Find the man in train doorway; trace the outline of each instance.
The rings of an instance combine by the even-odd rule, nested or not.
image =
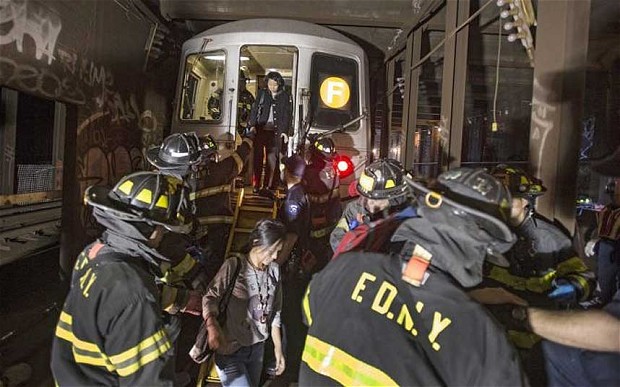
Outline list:
[[[257,132],[254,154],[253,184],[255,193],[261,192],[267,194],[277,188],[278,182],[277,170],[279,150],[283,142],[287,142],[291,123],[292,108],[291,97],[284,89],[285,81],[280,73],[272,71],[267,74],[265,78],[267,89],[260,90],[252,107],[248,124],[249,128],[256,128]],[[261,183],[262,174],[264,168],[264,179]]]

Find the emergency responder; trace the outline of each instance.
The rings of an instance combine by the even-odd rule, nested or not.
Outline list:
[[[490,172],[506,186],[513,196],[510,224],[518,239],[513,248],[502,257],[487,260],[484,270],[485,278],[481,288],[471,294],[475,298],[482,288],[487,293],[484,299],[476,298],[483,303],[490,303],[489,309],[507,329],[511,341],[520,350],[526,371],[532,380],[544,381],[545,375],[542,365],[542,351],[538,344],[541,338],[526,331],[513,319],[512,312],[513,306],[503,301],[506,290],[524,300],[530,305],[551,308],[559,305],[575,305],[577,301],[587,300],[596,286],[594,276],[575,252],[568,236],[552,223],[534,211],[535,199],[546,191],[541,181],[531,176],[519,168],[503,165],[499,165]],[[497,299],[488,293],[490,289],[496,289]]]
[[[586,245],[585,252],[588,257],[596,256],[597,260],[597,275],[599,287],[596,292],[596,304],[601,305],[606,305],[620,288],[620,178],[614,178],[607,184],[606,191],[611,196],[611,203],[605,206],[604,209],[597,214],[597,227],[595,235]]]
[[[247,90],[246,86],[248,81],[248,79],[244,72],[241,70],[239,71],[238,88],[237,117],[237,130],[240,135],[244,133],[248,128],[248,123],[252,106],[255,101],[255,99],[251,92]]]
[[[390,214],[401,210],[408,206],[408,191],[404,178],[406,172],[400,163],[392,159],[386,158],[375,161],[366,167],[358,181],[356,187],[360,197],[356,200],[348,203],[344,210],[343,214],[330,236],[330,245],[335,252],[339,244],[345,234],[359,225],[368,223],[385,217]]]
[[[338,175],[333,165],[333,160],[336,154],[335,144],[330,137],[322,137],[312,143],[309,149],[309,160],[304,175],[304,184],[310,205],[311,228],[310,235],[310,248],[315,262],[305,265],[309,267],[314,266],[310,271],[315,272],[324,267],[331,257],[332,253],[329,241],[331,233],[342,215],[342,207],[340,199],[339,187],[340,183]]]
[[[294,251],[297,258],[301,258],[301,254],[308,249],[308,244],[310,225],[310,208],[309,204],[302,181],[306,167],[306,162],[300,155],[292,155],[284,160],[284,179],[287,186],[286,196],[279,211],[278,215],[279,219],[283,221],[287,229],[287,236],[279,257],[277,261],[281,265],[289,259],[292,252]]]
[[[230,206],[230,193],[233,189],[234,181],[242,170],[251,152],[255,132],[251,130],[245,132],[243,141],[231,155],[218,162],[215,141],[209,136],[201,139],[199,152],[194,147],[185,152],[185,147],[161,146],[156,158],[158,168],[172,168],[176,169],[185,162],[199,158],[199,162],[192,164],[190,180],[193,192],[191,198],[194,204],[197,224],[195,234],[199,247],[203,250],[205,255],[204,264],[206,268],[208,278],[212,278],[219,269],[224,260],[226,242],[233,219],[233,212]]]
[[[471,299],[460,287],[472,286],[482,281],[482,265],[487,251],[507,251],[515,239],[506,223],[511,199],[509,193],[501,183],[481,169],[459,168],[440,174],[437,186],[426,187],[408,178],[406,183],[426,199],[418,207],[419,216],[405,220],[392,236],[391,254],[368,252],[350,252],[333,261],[312,279],[303,302],[304,317],[309,326],[303,354],[299,381],[300,385],[501,385],[520,385],[525,383],[518,359],[503,330],[481,305]]]
[[[257,130],[255,150],[253,160],[253,184],[255,193],[261,192],[265,194],[270,190],[274,191],[278,185],[278,157],[282,143],[287,143],[290,129],[292,116],[292,102],[291,97],[285,89],[285,80],[279,72],[270,72],[264,77],[268,88],[259,90],[255,103],[252,107],[248,126]],[[260,183],[264,168],[264,182]]]
[[[176,314],[182,310],[192,314],[201,315],[201,298],[209,282],[204,267],[204,254],[197,248],[195,238],[174,233],[169,233],[164,237],[160,250],[170,261],[163,273],[161,280],[164,285],[161,294],[161,302],[165,311],[171,314]],[[183,178],[190,187],[190,200],[192,212],[196,213],[193,201],[195,196],[196,182],[195,175],[201,162],[215,153],[217,148],[213,139],[209,136],[201,140],[194,132],[173,134],[165,138],[161,145],[152,147],[147,152],[147,160],[158,169],[167,173],[171,173]]]
[[[172,345],[162,317],[162,309],[156,284],[156,275],[161,275],[160,265],[168,260],[158,249],[165,232],[189,233],[192,229],[191,216],[188,203],[189,189],[178,177],[158,172],[138,172],[123,177],[111,190],[101,186],[90,186],[85,193],[85,203],[92,206],[95,219],[107,229],[96,242],[86,247],[77,259],[73,271],[71,287],[60,316],[53,342],[51,368],[57,385],[172,385],[174,376]]]

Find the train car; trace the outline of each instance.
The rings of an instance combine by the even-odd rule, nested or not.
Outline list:
[[[263,77],[270,71],[277,71],[283,76],[293,104],[292,125],[293,131],[287,150],[290,155],[302,139],[306,127],[312,133],[328,131],[351,122],[343,131],[332,135],[339,153],[350,158],[349,176],[343,179],[341,186],[345,190],[348,182],[361,172],[370,155],[370,120],[367,116],[369,95],[367,58],[362,48],[352,40],[331,29],[305,22],[280,19],[250,19],[228,23],[209,29],[186,41],[183,46],[172,126],[173,133],[194,131],[201,135],[209,133],[222,145],[233,141],[235,134],[246,126],[249,113],[246,105],[257,95],[258,89],[266,87]]]

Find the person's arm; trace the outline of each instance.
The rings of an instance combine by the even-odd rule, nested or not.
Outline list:
[[[234,266],[233,262],[237,259],[227,259],[222,266],[212,281],[207,292],[203,297],[202,302],[202,307],[203,319],[205,320],[208,332],[209,347],[215,350],[219,347],[223,340],[222,330],[217,319],[219,312],[219,305],[222,298],[226,292],[228,286],[234,286],[232,283],[234,272]]]
[[[281,328],[280,326],[272,325],[271,331],[271,335],[274,346],[274,352],[276,364],[276,368],[275,369],[276,375],[280,375],[284,372],[286,365],[285,358],[282,347],[282,343]]]
[[[595,351],[620,352],[620,320],[607,312],[599,310],[577,311],[560,311],[544,310],[536,308],[528,308],[528,318],[532,331],[545,339],[569,346]]]

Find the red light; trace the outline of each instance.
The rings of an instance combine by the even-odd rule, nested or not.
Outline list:
[[[340,178],[344,178],[350,175],[354,172],[354,166],[350,158],[344,155],[337,155],[334,161],[334,167]]]

